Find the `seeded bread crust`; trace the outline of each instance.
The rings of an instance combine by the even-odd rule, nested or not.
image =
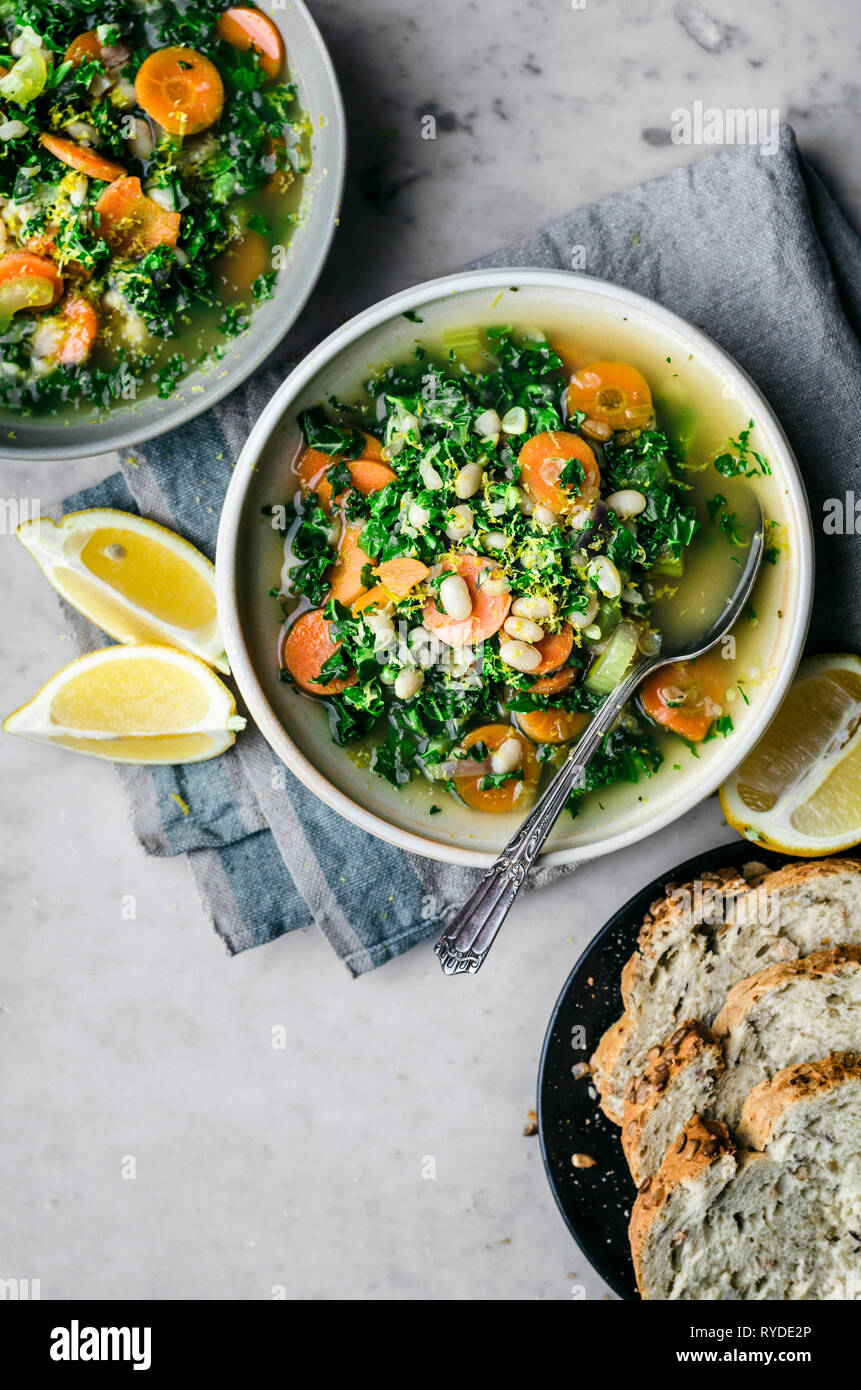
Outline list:
[[[861,1054],[837,1053],[813,1063],[787,1068],[756,1088],[747,1100],[741,1131],[749,1148],[737,1149],[724,1124],[692,1117],[668,1152],[657,1176],[643,1182],[632,1212],[628,1233],[638,1285],[643,1298],[782,1298],[796,1296],[813,1298],[847,1296],[829,1292],[845,1281],[847,1259],[855,1276],[858,1252],[842,1225],[856,1221],[860,1202],[856,1175],[851,1179],[848,1200],[839,1189],[843,1168],[829,1161],[829,1151],[838,1137],[851,1152],[857,1145],[858,1120],[861,1110]],[[794,1196],[813,1203],[807,1208],[815,1212],[819,1185],[830,1184],[829,1200],[835,1203],[841,1241],[814,1240],[813,1249],[823,1262],[822,1270],[806,1271],[791,1232],[802,1242],[806,1234],[781,1204],[790,1198],[782,1192],[784,1177],[794,1173]],[[745,1229],[735,1222],[733,1200],[744,1190],[784,1211],[786,1230],[773,1226],[774,1216],[747,1206]],[[851,1089],[855,1092],[854,1109],[846,1112],[849,1134],[834,1135],[840,1112],[830,1117],[822,1106],[827,1096]],[[812,1121],[803,1135],[792,1132],[807,1120]],[[687,1253],[689,1259],[682,1279],[677,1273]],[[819,1107],[819,1114],[804,1113],[807,1105]],[[749,1269],[750,1286],[745,1286],[744,1271]]]
[[[769,1144],[778,1122],[784,1121],[789,1107],[804,1102],[850,1083],[861,1083],[861,1053],[846,1051],[831,1053],[825,1058],[812,1063],[787,1067],[754,1088],[745,1102],[737,1132],[739,1142],[749,1149],[762,1150]]]
[[[652,1126],[663,1096],[672,1091],[681,1076],[694,1068],[698,1077],[714,1079],[724,1068],[723,1046],[711,1029],[696,1020],[686,1020],[661,1047],[656,1045],[648,1055],[648,1065],[640,1076],[632,1078],[626,1094],[622,1128],[622,1144],[629,1167],[638,1189],[649,1174],[642,1157],[646,1148],[646,1134]],[[674,1136],[670,1133],[666,1135],[664,1150],[668,1149]],[[652,1142],[661,1143],[656,1135]]]
[[[623,1123],[624,1099],[630,1078],[642,1072],[648,1051],[678,1026],[680,1017],[695,1014],[709,1025],[723,1005],[728,988],[752,973],[756,965],[791,960],[839,942],[861,946],[861,862],[854,860],[827,860],[791,865],[763,877],[752,873],[750,882],[731,868],[704,876],[699,884],[666,884],[665,897],[652,903],[639,934],[638,948],[622,970],[623,1016],[603,1035],[590,1062],[602,1109],[614,1123]],[[656,1006],[657,993],[676,956],[685,949],[690,957],[687,968],[679,967],[679,995]]]
[[[622,1145],[636,1185],[657,1172],[665,1151],[688,1118],[694,1113],[736,1126],[747,1091],[776,1070],[771,1056],[799,1064],[818,1056],[827,1046],[861,1043],[861,1019],[858,1002],[861,977],[861,947],[836,947],[798,960],[772,965],[734,986],[711,1029],[691,1020],[677,1030],[662,1048],[652,1048],[647,1069],[628,1086],[623,1118]],[[785,991],[795,991],[793,1025],[801,1024],[793,1038],[795,1058],[781,1052],[785,1039],[768,1049],[769,1017],[774,1023]],[[825,985],[814,997],[810,988],[820,981]],[[831,1000],[844,1011],[837,1017]]]
[[[746,1015],[770,993],[782,990],[790,981],[805,977],[812,980],[825,979],[844,963],[861,963],[861,946],[841,945],[793,961],[774,964],[740,982],[729,991],[725,1005],[714,1021],[712,1031],[720,1039],[727,1037],[744,1019]]]
[[[683,1184],[693,1184],[710,1168],[720,1165],[727,1169],[726,1178],[730,1180],[735,1170],[737,1146],[724,1124],[692,1116],[668,1150],[657,1176],[643,1181],[639,1186],[629,1225],[629,1237],[638,1287],[643,1291],[641,1276],[642,1253],[652,1227],[674,1189]]]

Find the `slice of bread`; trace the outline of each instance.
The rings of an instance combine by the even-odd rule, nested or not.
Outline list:
[[[693,1116],[670,1149],[658,1174],[637,1197],[628,1231],[640,1294],[647,1300],[797,1300],[854,1298],[861,1290],[861,1057],[848,1052],[784,1070],[755,1089],[745,1103],[740,1129],[749,1148],[738,1150],[723,1124]]]
[[[670,1144],[693,1115],[723,1122],[732,1132],[739,1122],[744,1101],[755,1086],[787,1066],[815,1060],[832,1051],[861,1050],[861,947],[849,946],[814,953],[802,959],[769,966],[733,987],[711,1030],[692,1022],[676,1032],[650,1061],[642,1076],[631,1081],[626,1097],[622,1130],[624,1151],[637,1186],[656,1173]]]
[[[666,898],[653,904],[640,931],[637,949],[622,971],[623,1016],[603,1036],[590,1062],[604,1112],[617,1123],[622,1123],[625,1096],[632,1077],[642,1073],[650,1049],[661,1044],[685,1019],[696,1019],[708,1025],[716,1018],[732,986],[770,963],[792,960],[836,944],[861,945],[861,862],[835,859],[794,864],[763,877],[754,888],[731,868],[686,886],[667,885]]]

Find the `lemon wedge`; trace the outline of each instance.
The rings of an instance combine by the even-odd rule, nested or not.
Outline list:
[[[810,657],[800,665],[797,676],[775,718],[758,744],[720,789],[720,800],[726,820],[748,840],[791,854],[810,856],[847,849],[861,842],[861,658],[852,655]]]
[[[189,542],[155,522],[117,510],[101,508],[67,514],[58,525],[44,517],[23,524],[16,532],[21,543],[28,549],[56,590],[86,617],[122,643],[163,643],[188,651],[227,674],[229,670],[217,617],[214,566]]]
[[[217,756],[231,746],[246,720],[237,715],[234,696],[206,664],[189,654],[166,646],[112,646],[83,656],[58,671],[31,700],[4,720],[3,731],[108,760],[142,764],[168,764],[200,761]]]

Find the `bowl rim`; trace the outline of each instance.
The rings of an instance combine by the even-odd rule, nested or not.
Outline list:
[[[289,373],[261,413],[246,440],[230,482],[221,513],[216,550],[216,593],[223,638],[234,679],[257,727],[286,766],[325,803],[360,828],[411,853],[467,867],[490,867],[497,853],[433,840],[394,825],[337,788],[313,765],[290,736],[261,687],[245,641],[238,608],[236,576],[241,517],[247,492],[256,472],[256,462],[290,403],[321,370],[365,333],[406,312],[442,297],[472,290],[508,288],[515,284],[583,292],[606,297],[635,308],[682,336],[727,379],[738,381],[756,404],[758,417],[780,450],[781,479],[799,527],[796,554],[799,601],[783,663],[750,726],[733,744],[733,767],[737,767],[772,721],[795,675],[809,625],[813,595],[813,534],[806,489],[788,437],[766,398],[744,369],[706,334],[666,307],[619,284],[573,272],[522,267],[503,267],[484,270],[469,270],[439,277],[402,290],[366,308],[328,335]],[[685,792],[651,821],[585,845],[550,850],[540,856],[544,867],[584,862],[624,848],[669,825],[713,793],[730,772],[726,768],[699,779],[693,775]]]
[[[52,462],[87,457],[95,457],[147,442],[182,426],[216,405],[244,382],[278,347],[296,322],[320,278],[337,228],[346,175],[347,155],[346,118],[342,95],[333,62],[318,26],[304,0],[290,0],[290,10],[298,12],[325,74],[327,114],[333,127],[334,157],[326,163],[325,190],[332,214],[325,220],[323,234],[309,247],[306,280],[276,331],[257,336],[256,344],[252,325],[243,339],[243,348],[222,380],[198,396],[189,396],[172,411],[168,400],[164,416],[148,423],[132,423],[93,446],[93,441],[74,443],[74,421],[69,426],[70,442],[30,448],[18,443],[13,446],[3,443],[0,430],[0,460]],[[308,106],[309,94],[301,92],[302,103]],[[311,103],[316,107],[321,103],[318,92]],[[291,283],[289,270],[284,282],[285,290]],[[319,187],[312,196],[318,197]]]

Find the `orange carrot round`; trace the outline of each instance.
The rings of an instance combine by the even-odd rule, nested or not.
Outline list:
[[[577,504],[589,505],[599,497],[601,477],[594,452],[584,440],[571,432],[549,431],[534,436],[525,442],[519,454],[520,480],[536,504],[541,504],[560,516],[568,512]],[[579,461],[583,471],[583,482],[562,485],[559,481],[560,475],[571,459]]]
[[[615,429],[635,429],[644,427],[653,414],[653,405],[649,387],[644,377],[638,370],[626,363],[602,360],[581,369],[572,376],[566,398],[567,412],[583,411],[590,419],[599,421]]]
[[[234,47],[244,50],[252,48],[257,53],[261,66],[268,77],[274,78],[280,70],[284,60],[284,45],[279,31],[273,22],[259,10],[247,7],[229,7],[219,18],[216,24],[216,31],[221,38]]]
[[[499,813],[526,806],[533,796],[540,777],[540,765],[533,747],[527,740],[520,738],[522,779],[510,778],[497,787],[481,789],[482,776],[454,778],[455,789],[465,803],[475,809]],[[475,728],[463,739],[462,748],[467,751],[480,742],[492,753],[510,738],[518,738],[517,732],[510,724],[494,723]]]
[[[146,58],[137,73],[135,87],[138,102],[145,112],[171,134],[189,136],[206,129],[215,123],[221,115],[224,102],[224,88],[218,70],[208,58],[190,48],[175,46],[155,51]]]
[[[300,617],[289,629],[283,642],[282,653],[283,663],[298,686],[307,693],[322,696],[338,694],[357,681],[356,673],[352,672],[348,677],[335,679],[321,684],[318,679],[323,665],[338,649],[341,643],[333,640],[331,633],[331,623],[324,617],[321,609],[313,609]]]
[[[423,608],[422,621],[442,642],[455,647],[475,646],[490,639],[503,625],[511,606],[511,594],[490,594],[480,581],[498,570],[496,563],[486,557],[463,553],[455,557],[448,557],[442,562],[444,571],[458,573],[466,582],[472,603],[472,612],[466,619],[454,620],[438,605],[435,598],[429,597]]]
[[[677,662],[652,672],[641,685],[639,697],[643,709],[651,720],[691,742],[698,742],[705,738],[713,722],[721,713],[726,690],[726,679],[720,668],[720,659],[705,657],[693,661]]]
[[[95,205],[99,218],[98,229],[100,236],[118,253],[137,258],[161,243],[176,247],[181,223],[181,214],[164,209],[143,192],[139,178],[127,176],[116,180],[103,191]]]
[[[109,183],[119,179],[126,175],[126,168],[117,162],[102,156],[95,151],[79,145],[70,140],[44,132],[40,137],[40,143],[54,156],[69,167],[85,174],[89,177]]]
[[[546,696],[562,693],[574,682],[577,673],[574,667],[564,666],[560,670],[536,680],[529,690],[531,694]]]
[[[377,451],[381,452],[379,442],[370,435],[365,434],[366,446],[362,456],[357,459],[346,461],[353,487],[363,495],[367,496],[379,491],[396,478],[395,473],[377,457]],[[316,492],[323,510],[330,511],[332,504],[332,489],[325,472],[333,465],[342,461],[340,455],[329,455],[308,447],[295,465],[304,493]],[[345,494],[340,493],[336,502]]]
[[[329,596],[348,606],[352,605],[364,591],[361,577],[363,568],[371,563],[370,558],[360,546],[358,542],[363,528],[361,524],[348,523],[344,526],[340,540],[337,561],[329,569],[327,577],[331,587]]]
[[[407,596],[411,590],[428,577],[429,569],[421,560],[409,557],[398,557],[378,565],[374,572],[386,590],[397,598],[401,599]]]
[[[97,340],[99,329],[99,320],[95,309],[89,300],[80,295],[69,294],[60,306],[60,316],[62,323],[62,334],[57,353],[57,359],[60,363],[68,365],[81,363],[87,360]]]
[[[95,31],[91,30],[82,33],[73,39],[65,54],[65,61],[71,62],[76,68],[86,61],[100,61],[102,54],[102,45]]]
[[[548,634],[542,639],[534,644],[541,655],[541,663],[535,670],[534,674],[541,676],[558,670],[567,660],[571,653],[573,645],[573,628],[566,622],[558,632]]]
[[[518,712],[516,718],[518,725],[524,734],[536,743],[560,744],[571,741],[579,736],[588,721],[588,715],[582,712],[571,712],[555,709]]]

